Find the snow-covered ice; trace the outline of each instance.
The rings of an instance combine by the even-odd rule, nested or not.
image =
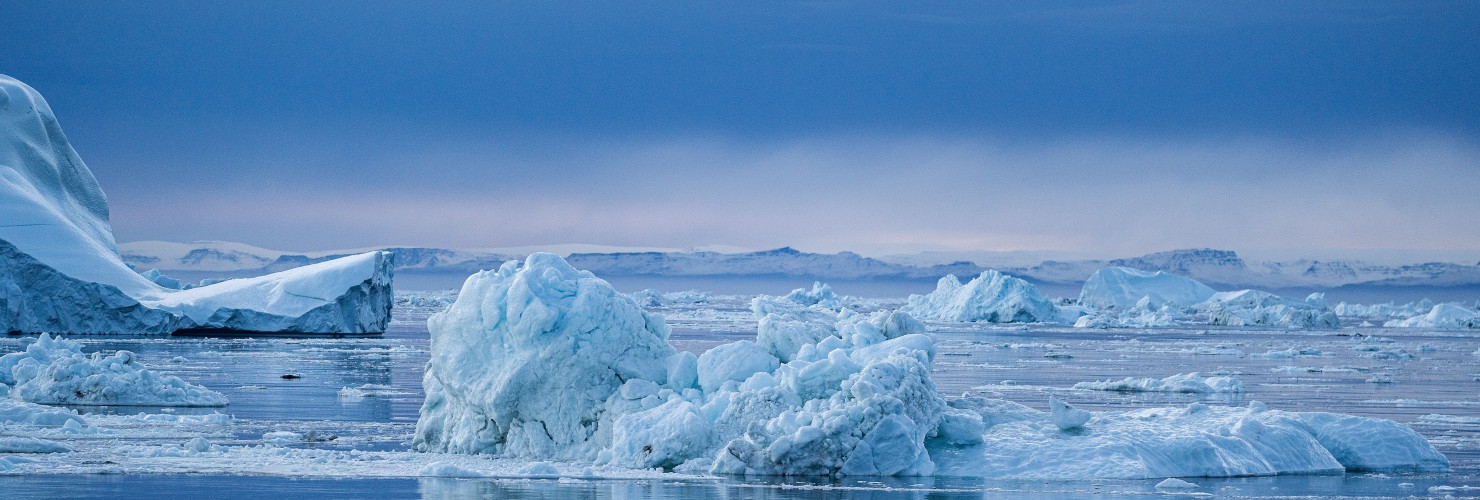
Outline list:
[[[0,331],[93,334],[156,334],[195,328],[274,332],[363,333],[383,331],[391,309],[391,254],[372,252],[253,279],[232,280],[182,291],[156,283],[174,284],[157,273],[150,278],[135,272],[121,260],[110,228],[108,201],[96,179],[67,141],[53,113],[39,93],[15,79],[0,74],[0,89],[9,105],[0,108],[0,211],[6,218],[0,225]]]

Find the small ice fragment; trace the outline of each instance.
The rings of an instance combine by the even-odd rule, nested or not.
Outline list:
[[[1155,488],[1167,490],[1195,489],[1200,487],[1197,484],[1176,478],[1168,478],[1155,485]]]
[[[1082,427],[1091,417],[1091,413],[1085,410],[1078,409],[1051,396],[1050,399],[1051,417],[1056,426],[1065,431]]]

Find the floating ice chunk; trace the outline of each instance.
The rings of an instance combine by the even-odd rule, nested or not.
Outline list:
[[[74,451],[72,447],[65,444],[50,440],[26,437],[2,436],[0,440],[0,453],[62,453]]]
[[[1330,413],[1296,413],[1297,418],[1305,427],[1348,471],[1439,471],[1448,470],[1449,462],[1420,435],[1407,426],[1390,420],[1370,418]]]
[[[1175,490],[1196,489],[1200,487],[1200,486],[1194,483],[1176,478],[1168,478],[1154,485],[1156,489],[1169,490]]]
[[[1028,416],[989,427],[979,448],[983,461],[965,465],[990,477],[1062,479],[1192,477],[1215,477],[1366,470],[1447,471],[1448,461],[1412,430],[1395,422],[1323,413],[1296,413],[1275,411],[1251,404],[1249,409],[1200,405],[1195,409],[1164,408],[1124,412],[1096,412],[1094,432],[1064,433],[1046,416]]]
[[[1195,280],[1160,271],[1149,272],[1123,267],[1108,267],[1096,271],[1084,284],[1079,297],[1080,304],[1097,309],[1128,309],[1135,307],[1142,309],[1155,309],[1167,305],[1186,307],[1206,301],[1217,291]]]
[[[1299,301],[1288,300],[1273,294],[1257,290],[1242,290],[1229,292],[1219,292],[1194,308],[1206,316],[1208,324],[1235,326],[1276,326],[1294,328],[1334,328],[1340,325],[1337,316],[1325,307],[1323,299],[1318,304]]]
[[[963,285],[953,274],[940,279],[935,290],[927,295],[911,295],[906,305],[899,310],[919,318],[943,321],[1008,323],[1054,322],[1062,320],[1059,309],[1034,286],[1026,281],[990,269]]]
[[[808,306],[815,305],[831,308],[837,308],[842,307],[842,298],[835,293],[829,285],[819,282],[815,282],[810,290],[801,288],[795,289],[785,296],[785,299],[799,304]]]
[[[548,462],[536,462],[520,470],[518,475],[533,479],[556,479],[560,477],[560,472],[554,465]]]
[[[464,468],[454,464],[445,462],[432,462],[422,467],[416,475],[427,477],[471,478],[475,478],[488,477],[484,473]]]
[[[666,342],[669,331],[661,319],[644,311],[630,297],[617,293],[608,283],[585,271],[577,271],[556,254],[534,253],[523,262],[509,261],[495,271],[485,271],[470,276],[453,305],[428,319],[432,350],[424,381],[426,395],[413,444],[417,450],[553,458],[593,458],[596,452],[609,446],[610,431],[598,432],[605,402],[626,380],[637,379],[666,383],[670,358],[677,352]]]
[[[1422,315],[1400,320],[1392,320],[1385,323],[1384,327],[1415,328],[1458,329],[1475,329],[1480,328],[1480,312],[1455,303],[1442,303],[1433,306],[1427,313]]]
[[[1092,415],[1086,410],[1078,409],[1051,396],[1050,398],[1051,418],[1055,425],[1060,429],[1065,431],[1082,427],[1086,423],[1089,421]]]
[[[138,362],[132,352],[120,350],[105,358],[100,352],[84,356],[79,342],[43,334],[23,351],[0,357],[0,384],[8,385],[11,397],[29,402],[48,404],[98,405],[190,406],[225,406],[228,400],[223,395],[172,376],[159,375]]]
[[[1225,376],[1201,377],[1197,372],[1173,375],[1162,379],[1127,377],[1121,380],[1109,380],[1093,382],[1081,382],[1074,385],[1074,389],[1106,391],[1133,392],[1207,393],[1243,393],[1243,385],[1239,379]]]

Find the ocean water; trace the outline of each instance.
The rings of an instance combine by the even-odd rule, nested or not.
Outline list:
[[[1050,394],[1087,409],[1108,410],[1189,404],[1240,405],[1256,400],[1283,411],[1331,411],[1398,420],[1420,432],[1451,460],[1454,471],[1442,474],[1359,473],[1190,480],[1199,485],[1195,492],[1237,497],[1400,497],[1433,495],[1480,496],[1480,464],[1480,337],[1480,333],[1371,328],[1301,331],[1236,328],[1176,328],[1145,330],[1102,330],[942,323],[929,325],[939,340],[934,377],[943,394],[974,393],[1045,409]],[[184,425],[163,430],[141,425],[130,434],[97,437],[106,447],[78,441],[82,458],[49,464],[44,474],[0,474],[0,490],[5,498],[236,497],[411,498],[978,498],[988,495],[1053,498],[1081,496],[1130,497],[1157,495],[1156,480],[1014,481],[950,478],[710,478],[650,473],[629,478],[499,479],[415,478],[419,463],[366,466],[353,462],[304,460],[256,463],[149,456],[137,451],[183,441],[193,431]],[[139,413],[180,415],[220,412],[234,416],[230,425],[200,431],[213,443],[228,446],[262,446],[264,433],[287,431],[313,437],[277,445],[306,454],[407,451],[422,399],[421,378],[429,347],[424,318],[450,296],[403,305],[385,336],[368,338],[208,337],[83,337],[85,351],[131,350],[150,367],[227,394],[232,404],[222,409],[179,409],[132,407],[77,407],[89,418],[128,418]],[[754,337],[754,327],[743,297],[716,297],[708,303],[673,305],[658,309],[674,327],[674,345],[698,353],[720,343]],[[1129,377],[1161,377],[1190,372],[1238,376],[1245,390],[1237,394],[1124,393],[1071,389],[1075,383]],[[33,340],[27,337],[2,337],[0,353],[11,352]],[[1308,353],[1294,358],[1278,354],[1292,348]],[[898,305],[883,300],[874,307]]]

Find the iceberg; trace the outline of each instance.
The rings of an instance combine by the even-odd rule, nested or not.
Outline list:
[[[1009,323],[1058,322],[1062,316],[1058,308],[1039,291],[1037,287],[1021,279],[992,270],[988,270],[963,285],[955,275],[948,275],[940,279],[935,290],[927,295],[911,295],[906,305],[899,310],[922,319],[945,321]]]
[[[1145,309],[1160,308],[1167,305],[1186,307],[1206,301],[1215,294],[1215,290],[1195,280],[1161,271],[1150,272],[1124,267],[1108,267],[1096,271],[1083,285],[1079,298],[1080,305],[1100,309],[1128,309],[1134,307]],[[1147,299],[1145,303],[1141,303],[1142,299]]]
[[[1194,403],[1182,408],[1159,408],[1120,412],[1094,412],[1079,426],[1063,429],[1057,406],[1053,415],[1019,406],[986,430],[981,445],[961,451],[962,461],[945,464],[939,473],[1021,479],[1089,479],[1108,478],[1139,479],[1173,477],[1217,477],[1367,471],[1435,472],[1449,470],[1449,461],[1413,429],[1388,420],[1315,412],[1287,412],[1268,409],[1257,401],[1245,407],[1222,407]],[[951,404],[989,414],[1014,405],[1003,401],[965,398]]]
[[[384,331],[391,307],[392,255],[386,252],[371,252],[257,278],[233,280],[186,290],[175,290],[177,283],[157,273],[145,277],[123,263],[111,232],[107,199],[93,175],[67,141],[47,103],[33,88],[0,74],[0,212],[6,215],[0,226],[0,331],[29,333],[112,334],[163,334],[190,329],[315,333],[372,333]]]
[[[162,406],[208,407],[227,405],[227,398],[221,394],[172,376],[160,375],[143,366],[130,351],[120,350],[109,356],[94,353],[90,356],[83,354],[79,342],[43,334],[23,351],[0,356],[0,388],[4,388],[13,399],[40,404]]]
[[[615,292],[608,283],[552,254],[534,254],[470,277],[451,306],[428,321],[433,350],[423,382],[427,393],[412,444],[419,451],[477,454],[693,473],[792,476],[928,476],[1063,478],[1221,476],[1361,470],[1447,471],[1448,460],[1410,428],[1390,421],[1331,414],[1275,412],[1256,404],[1246,408],[1194,406],[1123,412],[1089,412],[1051,398],[1051,413],[975,396],[943,398],[931,377],[936,342],[908,312],[883,310],[869,313],[804,304],[785,297],[761,296],[752,301],[752,311],[769,331],[766,337],[720,345],[698,356],[672,348],[663,318],[644,311],[633,297]],[[1193,384],[1212,392],[1239,387],[1237,380],[1192,376],[1129,381],[1128,385],[1180,390]]]
[[[692,472],[789,475],[921,475],[934,470],[925,442],[946,435],[957,441],[973,442],[974,435],[951,430],[982,428],[974,413],[948,410],[929,376],[935,345],[920,323],[897,311],[865,315],[848,310],[832,311],[775,297],[758,299],[756,315],[786,317],[773,323],[774,339],[797,331],[807,341],[790,343],[741,341],[715,347],[698,357],[675,350],[667,341],[668,329],[661,318],[645,312],[632,297],[618,293],[606,282],[552,254],[538,253],[471,276],[449,309],[428,319],[433,353],[423,382],[427,395],[412,444],[417,450],[582,461],[639,468],[661,467]]]
[[[1138,392],[1197,393],[1201,394],[1220,393],[1242,393],[1244,389],[1241,381],[1234,377],[1217,376],[1203,377],[1195,373],[1173,375],[1162,379],[1127,377],[1121,380],[1109,380],[1094,382],[1081,382],[1074,385],[1073,389],[1105,391]]]
[[[1454,329],[1475,329],[1480,328],[1480,312],[1456,303],[1440,303],[1432,307],[1427,313],[1400,320],[1391,320],[1385,323],[1384,327],[1415,328]]]

